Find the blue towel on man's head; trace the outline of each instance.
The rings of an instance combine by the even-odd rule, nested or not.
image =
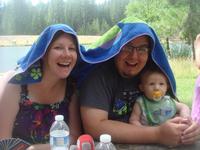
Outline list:
[[[175,96],[176,86],[176,85],[173,73],[169,64],[163,48],[160,43],[154,31],[149,25],[142,21],[136,18],[131,16],[131,17],[126,18],[121,21],[116,25],[113,27],[100,37],[100,39],[98,40],[87,49],[85,50],[86,49],[81,50],[81,54],[80,54],[84,61],[94,64],[106,61],[112,58],[118,54],[123,46],[135,38],[142,35],[146,35],[150,37],[152,42],[152,50],[151,55],[152,59],[161,69],[166,75],[168,77],[172,90],[172,91]]]
[[[54,25],[48,26],[40,35],[37,40],[31,47],[27,54],[18,61],[18,65],[16,69],[16,74],[10,81],[11,83],[22,84],[28,84],[33,83],[40,82],[42,78],[42,64],[41,59],[45,54],[54,36],[58,31],[62,31],[66,33],[70,34],[74,36],[77,42],[78,46],[78,51],[80,51],[80,48],[76,32],[70,27],[68,25],[62,24],[56,24]],[[83,48],[85,47],[80,47]]]

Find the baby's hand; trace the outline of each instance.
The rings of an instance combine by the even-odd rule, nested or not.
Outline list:
[[[192,125],[192,119],[189,115],[188,117],[184,117],[181,121],[180,123],[187,124],[188,126]]]

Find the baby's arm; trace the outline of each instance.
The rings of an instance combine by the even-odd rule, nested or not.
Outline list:
[[[180,116],[181,117],[186,118],[190,118],[190,109],[186,104],[178,102],[175,101],[177,112]]]
[[[141,126],[140,120],[141,112],[139,104],[136,102],[133,107],[133,109],[131,115],[129,119],[129,123],[134,125]]]

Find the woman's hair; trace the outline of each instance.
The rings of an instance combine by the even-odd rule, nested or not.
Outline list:
[[[63,34],[67,34],[72,37],[74,43],[76,47],[76,50],[78,50],[78,42],[75,36],[71,34],[63,32],[61,29],[60,31],[56,32],[54,36],[53,35],[53,39],[52,39],[50,44],[49,44],[48,48],[52,46],[50,45],[55,41]]]
[[[43,68],[44,61],[43,63],[44,60],[43,59],[45,55],[47,55],[49,49],[54,41],[56,41],[61,35],[66,34],[67,34],[72,37],[72,39],[76,47],[77,56],[79,57],[79,55],[78,48],[79,48],[77,39],[74,35],[64,32],[61,30],[57,32],[56,32],[53,37],[49,45],[48,46],[47,50],[44,56],[39,60],[41,65],[41,68]]]

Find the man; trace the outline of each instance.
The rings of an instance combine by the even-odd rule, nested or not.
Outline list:
[[[131,108],[136,98],[140,94],[137,87],[138,77],[139,74],[145,65],[150,65],[154,62],[165,73],[169,80],[171,89],[170,93],[175,99],[175,93],[176,87],[174,77],[162,47],[157,37],[152,28],[150,28],[147,24],[140,21],[135,21],[135,18],[127,18],[115,26],[109,31],[98,41],[97,40],[96,48],[91,48],[86,52],[82,52],[82,58],[89,63],[103,62],[95,66],[96,67],[86,78],[80,91],[81,113],[84,129],[86,133],[90,134],[96,139],[103,133],[107,133],[111,135],[114,142],[121,143],[157,143],[175,146],[181,144],[189,144],[195,141],[200,133],[200,128],[196,123],[184,118],[178,117],[174,118],[159,126],[153,127],[139,127],[128,124]]]

